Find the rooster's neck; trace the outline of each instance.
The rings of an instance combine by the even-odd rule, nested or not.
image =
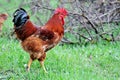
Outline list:
[[[25,24],[19,29],[15,29],[15,33],[16,32],[18,38],[23,41],[24,40],[30,36],[34,33],[36,32],[37,28],[30,20],[27,20]]]
[[[52,31],[59,33],[60,35],[63,34],[64,34],[64,29],[63,25],[65,25],[61,22],[63,22],[59,17],[59,16],[54,14],[48,21],[45,25],[45,28]]]

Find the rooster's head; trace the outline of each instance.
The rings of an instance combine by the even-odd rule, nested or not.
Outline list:
[[[59,14],[62,18],[63,16],[63,18],[67,16],[68,13],[66,9],[64,8],[57,8],[54,13],[55,14]]]

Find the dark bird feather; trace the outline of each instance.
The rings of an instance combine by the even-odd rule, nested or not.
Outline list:
[[[28,16],[26,11],[22,8],[17,9],[13,14],[13,18],[14,16],[13,20],[14,24],[16,27],[14,28],[19,28],[24,25],[29,18],[29,16]]]

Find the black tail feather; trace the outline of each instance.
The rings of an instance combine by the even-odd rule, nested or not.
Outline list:
[[[13,14],[13,18],[14,16],[13,20],[14,24],[16,27],[16,28],[21,26],[25,24],[25,23],[29,18],[26,11],[22,8],[17,9]]]

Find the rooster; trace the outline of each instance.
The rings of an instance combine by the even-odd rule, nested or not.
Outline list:
[[[24,8],[20,8],[18,9],[13,13],[13,17],[14,29],[17,36],[21,41],[22,48],[27,52],[29,53],[30,57],[29,61],[27,65],[27,71],[29,71],[31,63],[35,60],[37,59],[40,63],[45,73],[46,72],[47,72],[45,67],[44,65],[44,61],[46,57],[46,52],[51,49],[59,43],[62,38],[64,34],[64,19],[67,15],[68,14],[66,9],[62,8],[57,8],[54,12],[53,16],[49,19],[45,25],[40,27],[35,25],[30,19],[29,15],[27,14],[26,10],[22,9]]]
[[[2,13],[4,14],[0,14],[0,33],[2,30],[2,25],[7,18],[8,16],[8,14]]]

